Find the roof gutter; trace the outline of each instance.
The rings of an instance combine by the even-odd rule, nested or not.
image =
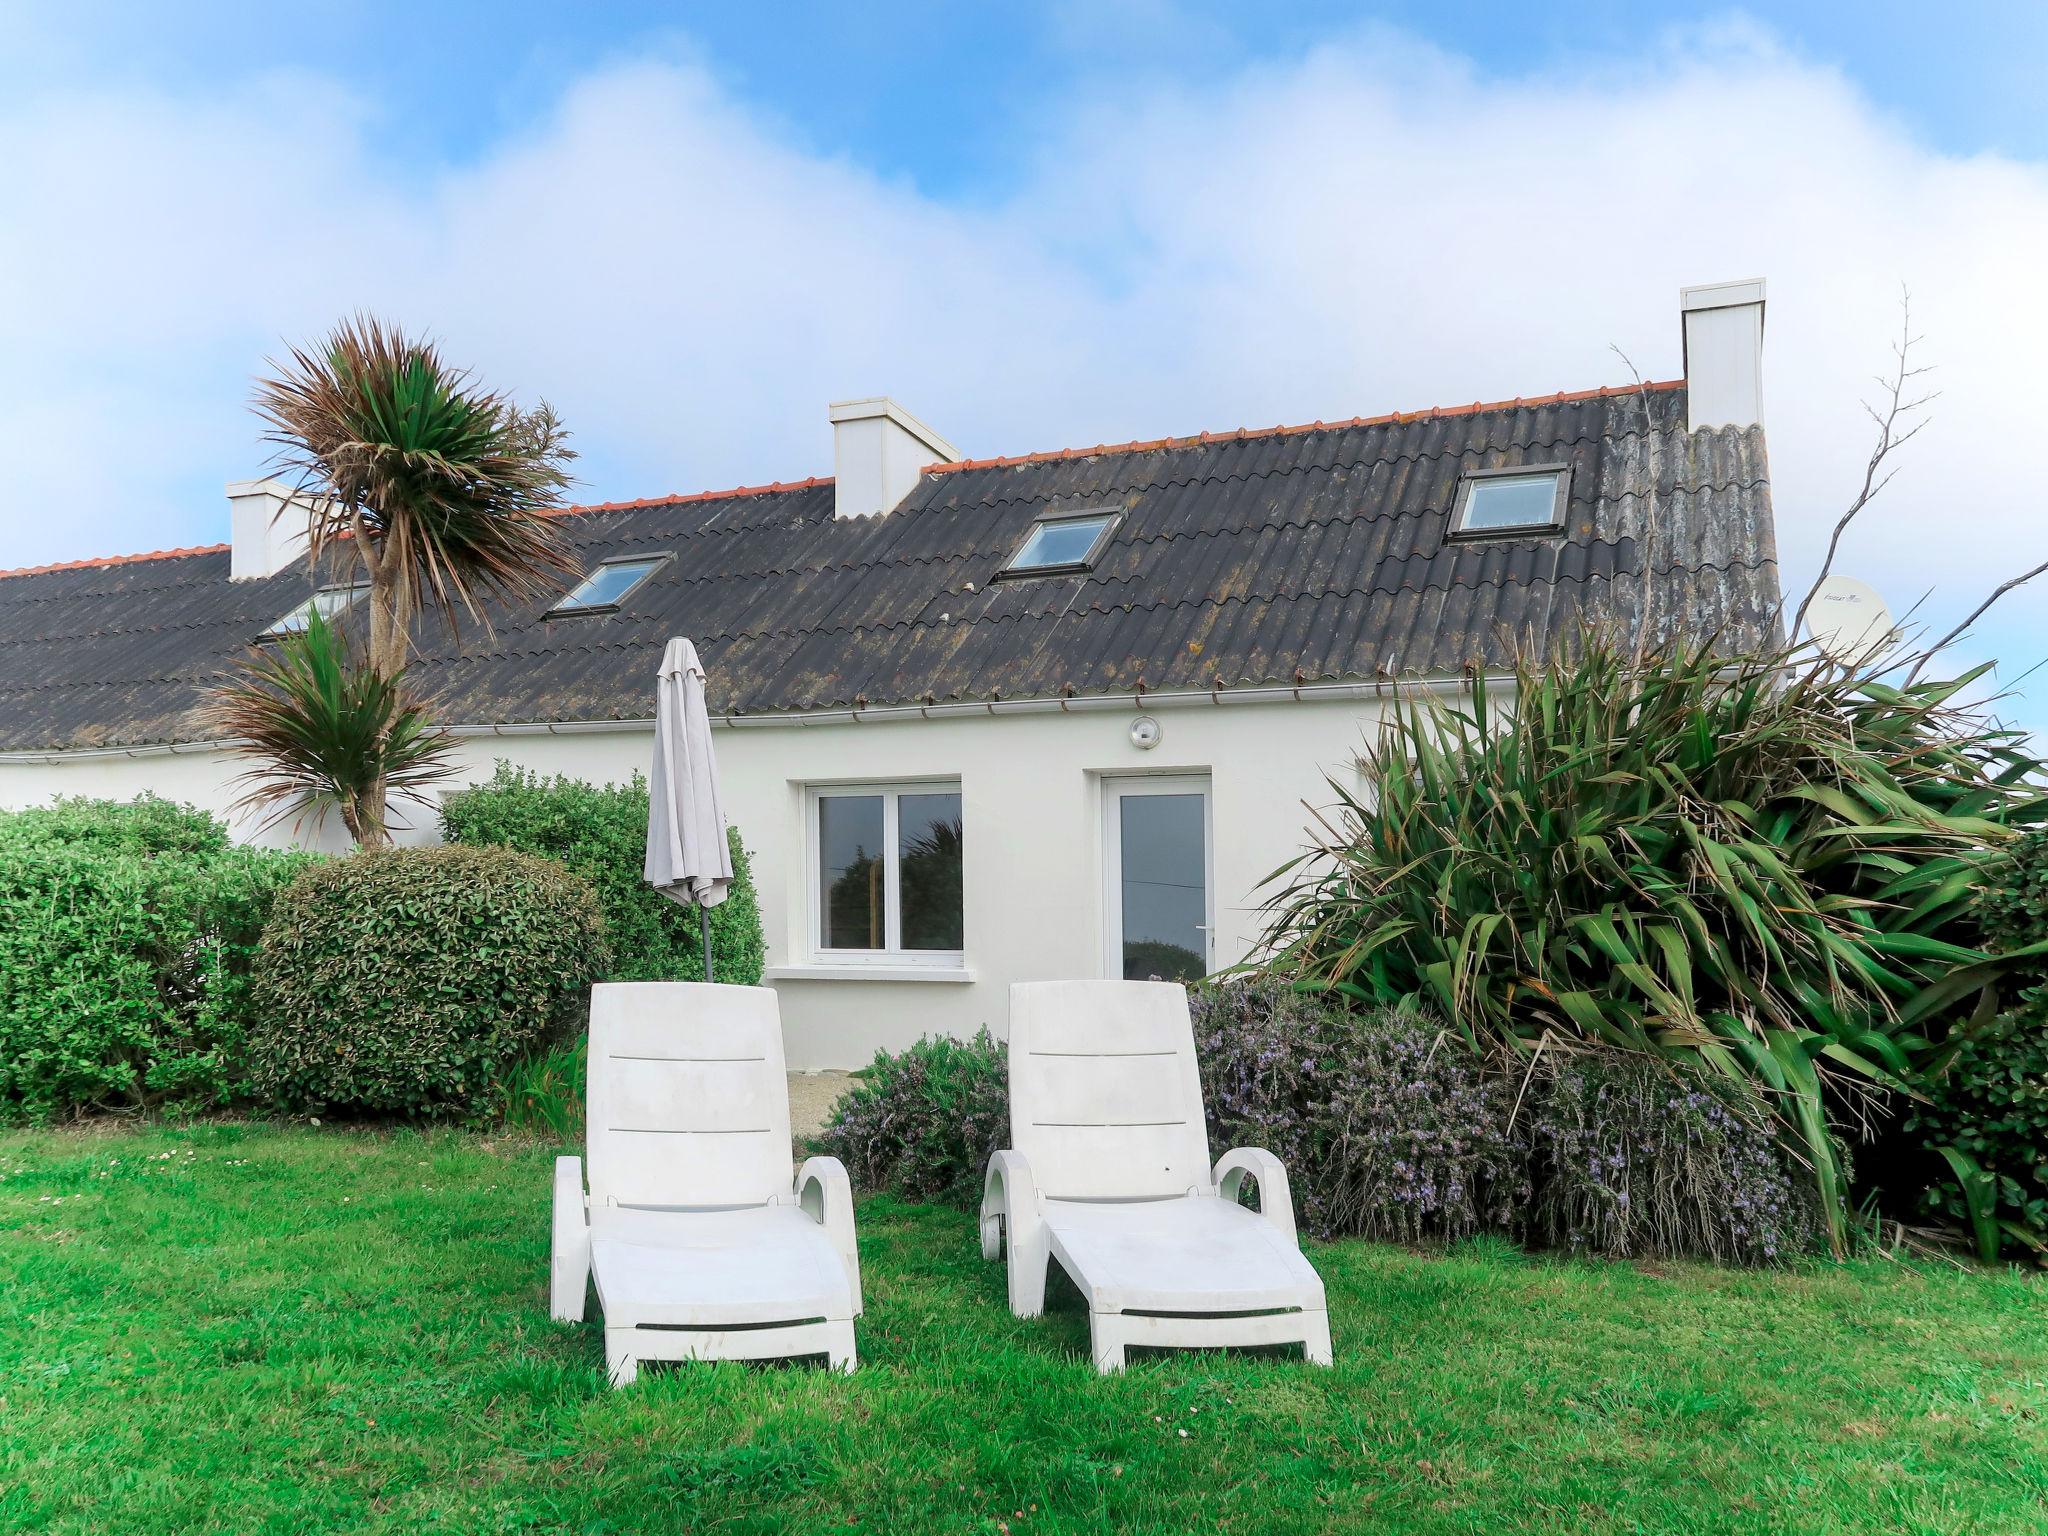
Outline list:
[[[1130,694],[935,702],[930,704],[711,716],[710,725],[724,729],[801,728],[1008,715],[1118,712],[1141,713],[1154,710],[1297,703],[1382,701],[1405,694],[1443,698],[1470,693],[1473,681],[1465,676],[1397,680],[1140,692]],[[237,744],[228,738],[210,741],[62,750],[0,752],[0,765],[56,764],[101,759],[158,757],[220,751]],[[652,717],[633,719],[460,724],[445,727],[456,737],[560,736],[652,731]],[[1488,686],[1511,684],[1506,674],[1486,674]]]
[[[230,738],[189,742],[150,743],[123,746],[0,752],[0,765],[22,765],[53,764],[125,758],[155,758],[216,752],[235,744]]]

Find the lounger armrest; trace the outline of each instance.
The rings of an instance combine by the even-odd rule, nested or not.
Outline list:
[[[983,1256],[987,1261],[999,1258],[1006,1225],[1013,1247],[1021,1235],[1028,1244],[1040,1224],[1040,1201],[1035,1180],[1024,1154],[1013,1150],[1001,1150],[992,1155],[987,1172],[980,1218]]]
[[[850,1178],[840,1159],[830,1156],[815,1156],[807,1159],[797,1171],[795,1186],[799,1206],[823,1227],[846,1268],[853,1297],[855,1316],[862,1311],[862,1288],[855,1227],[855,1216]]]
[[[1298,1241],[1288,1176],[1283,1164],[1271,1152],[1257,1148],[1239,1148],[1226,1153],[1215,1165],[1214,1180],[1219,1195],[1226,1200],[1237,1201],[1244,1180],[1249,1177],[1257,1187],[1261,1215],[1286,1234],[1290,1242]]]
[[[554,1176],[550,1313],[556,1321],[577,1322],[583,1318],[591,1263],[590,1229],[581,1158],[565,1155],[556,1159]]]
[[[1043,1297],[1049,1253],[1049,1235],[1044,1224],[1042,1199],[1027,1159],[1015,1150],[1002,1150],[992,1155],[987,1172],[980,1219],[983,1258],[991,1260],[1007,1255],[1007,1284],[1012,1310],[1017,1316],[1034,1316],[1043,1310]]]

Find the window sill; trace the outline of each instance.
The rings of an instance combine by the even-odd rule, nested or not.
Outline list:
[[[878,964],[804,963],[770,966],[764,972],[765,981],[825,981],[933,983],[958,985],[972,983],[976,978],[974,970],[966,966]]]

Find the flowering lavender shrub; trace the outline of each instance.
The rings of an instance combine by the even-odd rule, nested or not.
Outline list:
[[[1356,1014],[1320,998],[1265,984],[1238,983],[1200,989],[1192,999],[1213,1146],[1262,1145],[1287,1164],[1299,1225],[1320,1236],[1359,1235],[1408,1243],[1456,1238],[1482,1231],[1515,1232],[1528,1197],[1525,1149],[1510,1131],[1514,1085],[1429,1019],[1385,1009]]]
[[[1522,1108],[1529,1123],[1535,1190],[1531,1235],[1575,1252],[1621,1257],[1690,1257],[1761,1265],[1787,1258],[1816,1241],[1819,1214],[1807,1183],[1787,1167],[1768,1107],[1744,1101],[1735,1088],[1695,1071],[1650,1058],[1582,1054],[1540,1062]]]
[[[840,1102],[830,1123],[816,1139],[817,1150],[841,1158],[854,1184],[864,1189],[890,1189],[911,1199],[939,1199],[970,1207],[979,1197],[987,1161],[1009,1138],[1007,1066],[1004,1046],[984,1030],[968,1041],[932,1036],[899,1053],[879,1052],[859,1083]]]

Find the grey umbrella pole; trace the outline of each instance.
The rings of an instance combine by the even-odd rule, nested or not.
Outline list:
[[[708,908],[699,903],[700,935],[702,947],[704,978],[707,983],[714,981],[711,942],[708,913]]]

